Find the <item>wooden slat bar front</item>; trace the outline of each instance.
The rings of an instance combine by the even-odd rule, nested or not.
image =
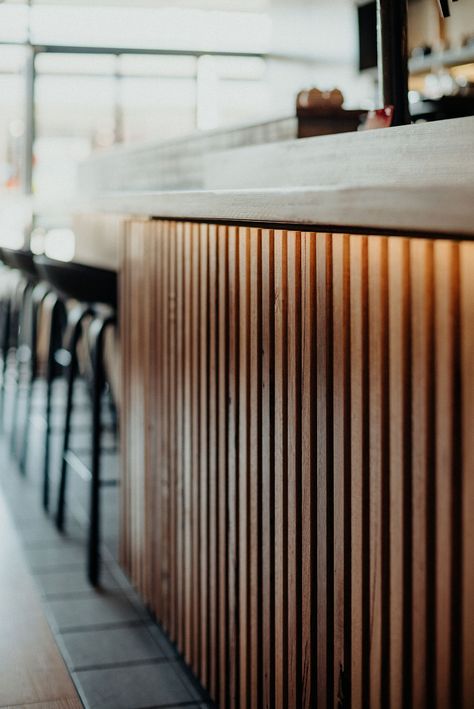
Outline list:
[[[474,242],[432,238],[335,234],[151,220],[128,220],[121,249],[122,425],[123,485],[122,564],[214,700],[222,707],[298,709],[302,707],[404,708],[474,706],[474,433]]]

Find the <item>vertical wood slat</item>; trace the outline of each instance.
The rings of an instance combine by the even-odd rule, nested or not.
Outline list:
[[[471,706],[473,699],[472,547],[473,467],[471,430],[474,411],[472,384],[474,293],[472,289],[473,244],[438,240],[314,233],[146,220],[131,223],[124,233],[121,274],[123,507],[121,561],[198,676],[222,707],[392,706]]]
[[[249,347],[250,358],[249,427],[249,471],[248,483],[249,505],[249,573],[250,655],[250,681],[249,696],[251,709],[260,709],[260,695],[259,686],[261,674],[260,627],[261,605],[260,574],[261,552],[260,525],[261,491],[261,468],[260,464],[261,428],[260,390],[261,386],[261,330],[260,295],[261,287],[260,270],[261,248],[261,232],[257,229],[250,229],[250,260],[249,269],[250,308]]]
[[[462,621],[459,629],[462,635],[461,664],[462,707],[471,707],[474,703],[474,549],[474,519],[473,515],[474,503],[474,438],[472,434],[474,415],[474,378],[472,374],[474,358],[474,243],[462,243],[460,247],[460,317],[462,382],[461,386],[462,406],[462,473],[460,489],[456,488],[461,500],[458,508],[462,522],[460,539],[462,551],[461,564],[461,576],[462,580],[461,591],[462,604],[461,615]]]
[[[228,706],[232,709],[238,706],[239,666],[239,607],[238,598],[239,584],[238,553],[239,521],[238,468],[239,456],[238,423],[239,419],[239,336],[239,240],[237,227],[229,227],[228,240],[228,275],[229,321],[228,344],[229,349],[228,364],[228,429],[227,452],[228,478],[227,501],[228,534],[227,547],[228,581],[228,635],[226,676],[228,676]]]
[[[218,497],[218,563],[218,596],[219,600],[217,609],[219,632],[219,656],[218,665],[219,689],[219,704],[224,707],[227,703],[227,684],[225,680],[227,673],[227,659],[228,627],[227,623],[228,601],[228,577],[227,554],[228,538],[227,497],[228,487],[227,448],[228,442],[227,433],[228,365],[228,346],[227,319],[228,297],[228,240],[227,227],[219,226],[217,237],[218,327],[218,379],[217,384],[218,452],[217,479]]]
[[[158,324],[157,330],[157,355],[158,359],[155,383],[157,387],[157,396],[161,397],[161,401],[157,401],[157,412],[160,422],[157,459],[161,461],[157,471],[159,478],[157,493],[158,518],[155,522],[159,525],[160,533],[159,541],[155,552],[155,564],[159,559],[159,567],[156,571],[159,579],[154,581],[159,586],[154,589],[156,613],[162,619],[165,629],[169,632],[170,622],[170,541],[169,518],[170,493],[169,434],[168,407],[169,397],[169,364],[167,355],[169,338],[169,274],[168,265],[169,243],[166,232],[166,228],[164,222],[157,222],[157,243],[156,265],[157,299],[156,303]]]
[[[274,233],[269,230],[262,230],[261,243],[262,278],[261,293],[262,339],[262,368],[261,407],[262,427],[261,450],[262,542],[262,681],[261,704],[266,709],[274,705],[274,627],[273,623],[274,611],[274,550],[273,546],[274,528],[273,510],[274,500],[274,448],[273,387],[274,369],[273,365],[274,349],[274,265],[273,261]]]
[[[349,289],[350,285],[348,260],[349,252],[349,237],[345,235],[333,235],[332,251],[333,327],[333,364],[334,378],[333,401],[334,479],[334,504],[334,629],[333,704],[341,703],[345,700],[348,669],[350,662],[350,631],[347,627],[346,618],[349,614],[348,601],[350,594],[351,567],[350,562],[350,538],[349,534],[351,482],[350,468],[350,366],[349,345],[350,331],[348,325],[350,316]]]
[[[390,482],[390,515],[389,530],[390,542],[390,681],[389,694],[391,707],[401,709],[406,705],[407,687],[405,668],[409,652],[405,630],[405,616],[406,610],[405,589],[409,588],[410,574],[408,568],[407,541],[411,545],[409,521],[411,514],[409,502],[410,440],[410,381],[409,377],[410,337],[410,268],[409,239],[391,238],[388,243],[388,255],[390,272],[389,285],[389,406],[390,430],[389,434]]]
[[[191,583],[192,611],[190,621],[192,628],[192,667],[195,673],[199,675],[201,644],[200,609],[200,569],[201,555],[199,511],[200,503],[200,458],[201,454],[200,417],[200,398],[201,392],[200,369],[200,330],[203,325],[200,309],[201,297],[201,288],[200,275],[201,271],[200,252],[200,241],[199,224],[192,225],[191,246],[192,253],[191,290],[192,368],[192,455],[191,463],[192,469],[192,503],[191,507],[192,529],[191,537],[192,541],[191,556]]]
[[[275,231],[274,242],[274,298],[275,302],[274,327],[275,338],[274,355],[275,379],[274,408],[274,425],[275,429],[274,454],[274,494],[275,534],[274,543],[275,567],[275,708],[282,709],[288,706],[287,700],[288,692],[286,672],[288,668],[287,630],[287,559],[286,555],[287,541],[287,401],[286,385],[287,381],[287,363],[286,342],[287,320],[287,232]]]
[[[433,401],[432,396],[434,384],[432,366],[433,345],[432,336],[433,297],[432,288],[432,244],[419,240],[413,240],[410,245],[410,265],[412,304],[412,418],[412,568],[413,620],[412,631],[412,702],[417,707],[427,706],[428,694],[433,683],[432,664],[429,660],[431,619],[430,614],[431,580],[429,576],[429,547],[436,541],[428,533],[431,480],[433,476],[433,434],[432,425]]]
[[[434,244],[433,264],[434,272],[434,307],[435,321],[434,334],[435,370],[434,374],[436,410],[440,412],[457,411],[454,417],[436,416],[436,446],[434,451],[436,475],[436,529],[435,533],[436,567],[436,636],[443,639],[443,643],[437,643],[435,660],[436,700],[439,706],[458,705],[452,669],[459,655],[454,648],[457,633],[453,632],[453,585],[450,573],[445,572],[454,568],[453,535],[455,500],[453,494],[459,473],[455,452],[457,431],[460,415],[455,373],[458,357],[457,333],[459,316],[459,302],[458,267],[459,249],[448,242],[442,241]]]
[[[389,511],[386,496],[388,482],[387,387],[387,276],[387,243],[385,239],[374,237],[369,240],[368,262],[369,294],[369,411],[370,471],[369,493],[370,535],[369,555],[370,561],[370,706],[375,708],[387,704],[384,683],[384,663],[387,659],[384,649],[384,622],[387,589],[386,582],[386,560],[389,553],[385,541],[385,531],[389,522]]]
[[[315,316],[315,246],[316,234],[301,234],[301,354],[301,482],[301,586],[302,591],[301,610],[301,672],[302,676],[301,697],[301,706],[305,709],[309,709],[315,705],[316,693],[316,660],[316,632],[317,624],[316,601],[316,590],[312,581],[315,575],[316,539],[316,506],[315,501],[317,485],[315,460],[316,406],[313,394],[315,387],[315,329],[313,325]]]
[[[239,393],[239,426],[238,481],[239,537],[238,561],[239,577],[239,666],[240,670],[239,685],[239,705],[243,708],[248,707],[250,662],[249,651],[249,592],[248,558],[249,540],[248,530],[249,520],[248,478],[249,460],[249,431],[248,427],[249,407],[249,272],[250,246],[250,231],[246,229],[240,232],[239,261],[239,373],[240,380]]]
[[[177,617],[178,608],[177,603],[177,589],[178,585],[177,564],[177,478],[176,474],[177,460],[177,353],[176,344],[177,320],[176,248],[176,224],[167,223],[167,235],[169,243],[169,250],[168,254],[169,262],[169,297],[168,316],[169,328],[168,332],[169,338],[168,352],[169,378],[169,395],[168,406],[169,428],[170,498],[170,565],[171,569],[170,578],[171,599],[170,618],[170,635],[173,640],[177,639],[178,626]]]
[[[129,571],[129,507],[130,503],[129,474],[129,445],[128,441],[129,425],[128,421],[119,428],[120,440],[121,462],[120,535],[119,542],[119,558],[122,566]],[[119,294],[119,324],[130,323],[129,311],[130,277],[129,260],[128,256],[129,250],[129,233],[130,223],[125,221],[119,243],[119,261],[122,266],[119,272],[119,282],[118,286]],[[121,357],[124,364],[121,368],[120,393],[121,403],[124,410],[129,410],[129,388],[128,384],[130,359],[129,348],[131,343],[130,336],[122,337],[121,348]]]
[[[317,645],[317,707],[332,704],[332,647],[331,643],[332,617],[333,572],[332,563],[333,499],[332,492],[333,475],[332,416],[332,293],[331,262],[332,239],[330,234],[318,234],[316,240],[316,325],[318,334],[316,344],[316,369],[317,431],[316,436],[317,454],[317,490],[316,494],[317,542],[317,561],[316,582],[318,630],[316,639]]]
[[[300,582],[300,528],[301,518],[299,510],[300,501],[301,435],[301,362],[299,349],[301,338],[301,234],[297,233],[287,242],[287,342],[288,405],[287,448],[288,461],[287,466],[287,591],[288,605],[287,609],[288,653],[288,687],[287,702],[289,706],[301,706],[301,686],[290,679],[301,674],[300,646],[299,641],[300,628],[299,624]]]
[[[218,678],[218,578],[218,523],[218,428],[219,424],[217,407],[218,399],[218,363],[217,356],[218,334],[218,273],[217,250],[217,228],[214,224],[209,229],[209,317],[210,321],[209,344],[209,438],[208,461],[209,488],[208,501],[208,514],[209,534],[208,538],[209,552],[209,572],[208,581],[210,640],[210,646],[213,650],[209,657],[209,684],[211,695],[217,698]]]
[[[208,269],[209,261],[208,238],[208,225],[200,225],[199,233],[200,241],[200,272],[201,287],[199,308],[201,325],[200,334],[200,480],[200,492],[201,496],[199,508],[200,532],[200,621],[201,635],[200,664],[201,670],[199,675],[203,684],[207,686],[209,679],[209,664],[208,660],[209,648],[209,611],[207,590],[208,578],[208,555],[209,551],[208,536],[208,492],[209,488],[208,477],[209,431],[208,423],[209,407],[208,395],[209,379],[209,290]]]
[[[183,462],[183,539],[184,543],[183,566],[184,606],[183,610],[184,622],[184,654],[187,662],[192,665],[192,641],[191,630],[192,608],[192,564],[193,554],[192,545],[192,445],[193,441],[192,430],[192,371],[193,353],[191,341],[193,316],[192,283],[193,264],[192,259],[192,225],[187,222],[184,226],[183,260],[184,320],[184,328],[183,387],[184,391],[183,404],[183,439],[184,443]]]
[[[351,683],[350,706],[354,709],[362,709],[368,706],[368,659],[369,594],[368,515],[368,479],[369,467],[368,463],[369,447],[368,368],[368,245],[366,237],[350,240],[350,313],[351,393],[351,542],[351,665],[350,669]]]

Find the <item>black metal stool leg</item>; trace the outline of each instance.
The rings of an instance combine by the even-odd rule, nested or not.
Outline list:
[[[50,291],[49,287],[45,283],[40,283],[35,288],[32,294],[29,352],[29,368],[28,377],[26,385],[25,408],[25,413],[21,438],[21,443],[18,455],[19,459],[19,467],[22,474],[25,475],[26,471],[28,452],[28,445],[29,429],[33,389],[38,373],[37,348],[38,330],[38,321],[41,305]]]
[[[51,427],[51,410],[53,383],[56,373],[56,366],[55,353],[61,336],[62,324],[62,320],[64,316],[64,304],[57,295],[49,294],[54,300],[51,311],[51,326],[46,375],[46,400],[45,415],[46,419],[45,434],[44,456],[43,479],[43,507],[47,512],[49,508],[50,488],[50,449]]]
[[[69,314],[66,338],[66,348],[70,357],[67,373],[67,393],[64,432],[61,467],[57,507],[56,514],[56,525],[58,530],[62,531],[64,527],[64,517],[66,493],[67,475],[68,468],[67,461],[67,454],[69,447],[69,443],[71,423],[71,417],[73,405],[74,384],[78,369],[77,350],[78,341],[81,335],[83,318],[92,312],[89,307],[78,306]]]
[[[6,390],[6,381],[10,343],[11,315],[11,309],[12,307],[10,299],[6,299],[3,304],[1,341],[2,357],[2,373],[1,390],[0,394],[1,398],[0,405],[0,429],[3,430],[4,426],[4,414]]]
[[[24,327],[26,320],[26,306],[31,289],[31,284],[25,281],[19,286],[16,297],[19,301],[17,304],[18,308],[18,313],[13,323],[15,330],[16,351],[15,356],[16,362],[14,382],[13,401],[13,405],[11,417],[10,442],[11,453],[15,454],[16,446],[17,424],[22,371],[21,352],[22,339],[24,332]]]
[[[100,507],[100,488],[101,484],[100,473],[100,453],[102,428],[101,413],[101,398],[105,382],[103,358],[103,350],[104,334],[107,327],[116,321],[112,316],[104,319],[96,318],[89,329],[93,375],[92,431],[92,453],[90,515],[89,542],[88,547],[88,577],[91,584],[97,586],[99,579]]]

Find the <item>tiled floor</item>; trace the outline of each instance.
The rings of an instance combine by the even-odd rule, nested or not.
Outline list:
[[[85,527],[88,485],[84,470],[77,466],[81,475],[71,474],[68,496],[74,503],[68,513],[66,533],[60,536],[49,517],[43,513],[40,501],[44,389],[40,384],[36,388],[28,447],[28,466],[26,478],[22,477],[10,452],[9,417],[9,402],[7,396],[5,421],[7,429],[0,438],[0,482],[22,540],[26,556],[39,588],[50,624],[85,707],[92,709],[134,709],[207,707],[211,706],[205,694],[186,667],[172,645],[149,615],[117,564],[118,516],[118,489],[113,487],[103,489],[103,539],[101,590],[96,592],[88,585],[85,573]],[[86,393],[79,391],[80,409],[74,420],[74,446],[79,458],[87,464],[87,445],[88,405]],[[53,504],[56,496],[56,473],[61,440],[61,424],[64,388],[59,381],[54,397],[55,429],[51,471]],[[106,477],[117,477],[117,457],[108,454]],[[109,435],[108,447],[114,444]]]

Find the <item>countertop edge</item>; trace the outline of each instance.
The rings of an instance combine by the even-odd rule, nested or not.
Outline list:
[[[105,193],[93,199],[79,200],[74,207],[76,212],[100,212],[142,217],[187,220],[261,223],[273,225],[292,225],[307,228],[331,227],[344,230],[392,231],[396,233],[416,232],[462,236],[474,236],[473,206],[474,202],[474,185],[406,184],[400,185],[372,185],[278,189],[197,190],[148,192],[123,192]]]

